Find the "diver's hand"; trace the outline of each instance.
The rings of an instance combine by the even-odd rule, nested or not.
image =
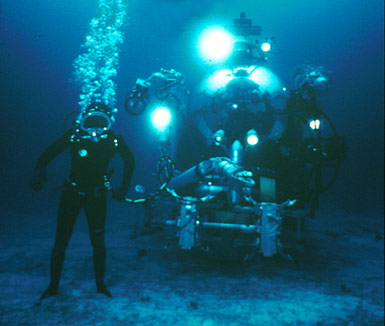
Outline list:
[[[113,191],[112,196],[112,198],[118,201],[123,201],[128,190],[128,186],[124,185],[121,185],[120,187]]]
[[[34,169],[33,174],[30,180],[30,186],[34,191],[41,190],[43,187],[43,185],[46,180],[46,171],[41,169]]]

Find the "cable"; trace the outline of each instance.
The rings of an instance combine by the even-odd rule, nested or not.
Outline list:
[[[175,165],[172,160],[169,156],[164,155],[158,160],[157,167],[158,179],[161,184],[159,188],[155,193],[145,197],[137,199],[125,198],[125,201],[132,204],[142,204],[158,196],[164,191],[170,196],[178,200],[186,202],[202,203],[214,198],[214,195],[209,195],[202,197],[198,197],[182,196],[178,194],[174,190],[167,187],[169,183],[174,175],[175,169]],[[166,182],[162,182],[161,171],[162,161],[167,160],[167,162],[171,167],[171,173],[167,170],[168,174]]]
[[[162,156],[159,160],[157,166],[158,178],[161,184],[159,188],[155,193],[150,195],[143,198],[136,199],[126,198],[124,200],[129,203],[134,204],[141,204],[147,201],[151,200],[156,197],[162,192],[164,191],[171,180],[171,177],[172,179],[175,168],[174,164],[170,157],[166,156]],[[160,168],[161,162],[166,159],[167,159],[168,163],[170,163],[172,167],[172,171],[169,175],[166,181],[162,183],[161,180]]]

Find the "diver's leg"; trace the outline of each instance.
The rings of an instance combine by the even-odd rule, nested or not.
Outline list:
[[[65,256],[65,251],[67,247],[74,228],[75,222],[79,213],[81,205],[81,198],[76,193],[68,191],[64,191],[62,195],[59,207],[58,218],[55,243],[51,254],[50,271],[51,280],[49,286],[41,297],[41,300],[57,294],[63,265]]]
[[[88,197],[84,207],[88,223],[91,242],[93,249],[93,255],[94,267],[97,290],[98,293],[102,293],[111,298],[111,294],[104,283],[104,278],[106,266],[106,250],[104,237],[105,233],[106,207],[106,195],[95,197]]]

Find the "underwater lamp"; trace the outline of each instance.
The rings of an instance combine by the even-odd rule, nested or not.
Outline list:
[[[172,114],[169,108],[164,106],[158,106],[152,111],[151,116],[151,121],[153,125],[159,132],[163,132],[167,130],[167,129],[170,125],[172,120]]]
[[[235,41],[235,39],[233,35],[222,27],[220,26],[211,26],[204,31],[201,35],[198,42],[200,56],[206,61],[212,63],[218,63],[226,61],[232,54]]]
[[[310,128],[313,130],[319,130],[320,128],[321,121],[318,119],[313,119],[315,120],[311,120],[309,123]]]
[[[261,46],[261,50],[264,52],[269,52],[271,49],[271,43],[268,41],[266,41],[262,43]]]
[[[213,141],[216,146],[220,146],[223,143],[225,139],[225,134],[224,130],[220,129],[221,130],[217,130],[213,135]]]
[[[255,146],[259,141],[259,138],[255,130],[253,129],[252,129],[247,132],[246,139],[247,145],[251,146]]]

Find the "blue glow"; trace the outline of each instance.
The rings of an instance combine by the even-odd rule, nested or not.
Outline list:
[[[209,93],[213,93],[217,91],[217,90],[226,86],[228,82],[234,79],[235,78],[233,75],[232,71],[228,69],[224,69],[216,72],[207,79],[203,86],[205,90]]]
[[[262,51],[267,52],[269,52],[271,49],[271,44],[269,42],[265,42],[263,43],[262,43],[261,47]]]
[[[74,74],[81,87],[81,91],[79,104],[81,111],[85,110],[88,105],[96,101],[101,101],[114,109],[116,101],[116,84],[113,79],[117,74],[119,50],[119,44],[123,42],[123,34],[121,29],[125,20],[126,12],[126,7],[123,3],[123,0],[99,0],[98,5],[100,12],[100,17],[92,19],[89,25],[89,34],[86,38],[85,43],[81,46],[85,49],[84,53],[78,56],[73,63],[75,70]]]
[[[235,41],[234,36],[226,30],[220,26],[212,26],[205,30],[200,37],[198,42],[199,52],[202,59],[208,62],[213,63],[219,63],[224,61],[228,59],[232,53]]]
[[[172,116],[171,112],[168,107],[160,106],[154,109],[151,114],[151,120],[153,125],[158,131],[163,132],[167,130],[167,129],[170,125],[172,121]]]
[[[281,84],[277,76],[268,69],[264,67],[257,67],[249,77],[249,78],[259,85],[261,92],[268,91],[273,94],[273,90],[275,91],[282,90]]]
[[[234,69],[234,73],[232,70],[228,69],[219,70],[208,77],[204,82],[202,86],[203,90],[209,94],[212,94],[224,87],[232,80],[236,78],[233,74],[241,69],[248,71],[250,74],[248,78],[258,84],[259,88],[262,93],[266,91],[272,94],[281,92],[287,90],[283,88],[281,83],[278,77],[272,72],[268,69],[264,67],[258,67],[252,66],[250,67],[241,67]]]
[[[88,153],[86,149],[80,149],[78,152],[78,153],[80,157],[84,157],[87,156]]]

